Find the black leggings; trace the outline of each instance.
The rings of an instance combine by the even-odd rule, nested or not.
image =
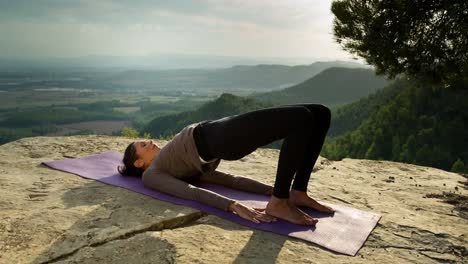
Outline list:
[[[251,153],[260,147],[284,138],[280,152],[273,194],[277,198],[288,198],[291,184],[294,176],[292,189],[306,192],[310,175],[321,150],[325,138],[330,125],[331,114],[328,108],[319,104],[294,104],[256,110],[242,114],[230,116],[216,120],[209,120],[201,122],[194,132],[194,137],[200,156],[207,161],[216,158],[227,160],[237,160]]]

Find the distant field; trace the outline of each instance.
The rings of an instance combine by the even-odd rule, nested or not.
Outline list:
[[[151,99],[149,100],[152,102],[166,103],[169,102],[175,102],[179,100],[179,97],[165,96],[158,95],[156,96],[145,96]],[[141,96],[136,96],[138,97],[131,98],[127,98],[128,101],[133,100],[136,102],[141,101]]]
[[[127,113],[131,113],[135,112],[140,111],[141,108],[139,107],[115,107],[114,106],[113,111]]]
[[[81,130],[94,130],[98,134],[110,134],[115,131],[118,131],[125,127],[132,127],[130,121],[90,121],[88,122],[81,122],[73,123],[62,125],[56,125],[62,129],[62,130],[58,132],[52,133],[47,134],[47,136],[59,136],[67,134],[71,132],[77,132]]]
[[[102,101],[119,100],[123,103],[128,103],[130,104],[140,102],[146,98],[148,101],[160,103],[169,103],[176,102],[181,98],[173,96],[167,96],[159,95],[155,96],[151,95],[140,95],[137,93],[133,94],[113,92],[84,92],[80,93],[75,91],[22,91],[18,92],[2,92],[0,96],[0,109],[15,108],[15,107],[22,108],[41,107],[55,105],[61,105],[81,103],[92,103]]]
[[[63,91],[58,92],[56,91],[46,92],[36,91],[32,91],[26,92],[23,91],[19,92],[10,92],[2,93],[2,96],[0,98],[0,108],[4,109],[7,108],[16,108],[14,107],[23,108],[49,106],[53,104],[87,103],[96,102],[102,100],[99,95],[92,93],[87,93],[79,94],[75,92]]]

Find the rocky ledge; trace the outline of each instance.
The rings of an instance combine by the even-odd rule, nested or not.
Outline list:
[[[73,136],[69,137],[43,137],[25,138],[0,146],[0,263],[230,263],[458,263],[467,261],[467,179],[462,175],[431,168],[393,162],[350,159],[335,161],[319,158],[309,185],[308,193],[316,199],[353,207],[382,214],[382,218],[358,254],[354,257],[337,254],[308,242],[248,228],[193,209],[156,200],[147,196],[51,169],[40,163],[46,161],[84,156],[111,150],[123,151],[132,138],[101,136]],[[273,184],[279,150],[259,149],[250,155],[238,161],[221,162],[219,170],[250,177]],[[157,141],[163,146],[167,141]]]

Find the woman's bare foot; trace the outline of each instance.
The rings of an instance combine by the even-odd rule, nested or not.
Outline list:
[[[303,212],[293,205],[289,203],[288,199],[282,199],[272,196],[266,208],[266,213],[270,215],[290,222],[296,224],[309,225],[314,226],[319,220],[315,219]]]
[[[289,199],[290,203],[291,203],[297,206],[303,206],[311,208],[321,212],[330,213],[336,212],[335,211],[335,210],[328,206],[323,205],[319,203],[307,195],[307,193],[305,192],[294,190],[293,189],[290,191],[290,195]]]
[[[302,210],[294,205],[292,205],[290,202],[291,206],[293,206],[300,212],[306,217],[310,219],[310,220],[314,220],[318,221],[318,219],[314,219],[313,217]]]

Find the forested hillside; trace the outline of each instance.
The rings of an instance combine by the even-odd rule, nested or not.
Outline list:
[[[394,96],[407,86],[407,81],[399,79],[391,83],[383,89],[379,90],[375,93],[371,94],[356,101],[338,108],[332,112],[332,122],[328,135],[332,137],[354,130],[375,111],[382,105],[385,104],[394,98]]]
[[[390,91],[383,92],[343,109],[336,118],[332,126],[341,126],[337,128],[332,128],[333,134],[337,134],[357,124],[352,121],[345,122],[355,116],[355,120],[359,120],[363,113],[370,115],[359,125],[356,130],[328,140],[321,154],[331,159],[341,159],[345,157],[370,159],[399,161],[461,172],[468,172],[468,148],[466,144],[468,140],[467,126],[468,122],[468,97],[466,83],[448,88],[437,87],[419,82],[400,81],[389,87],[399,92],[392,95]],[[375,103],[371,111],[367,111],[371,100]],[[346,108],[348,112],[344,112]]]

